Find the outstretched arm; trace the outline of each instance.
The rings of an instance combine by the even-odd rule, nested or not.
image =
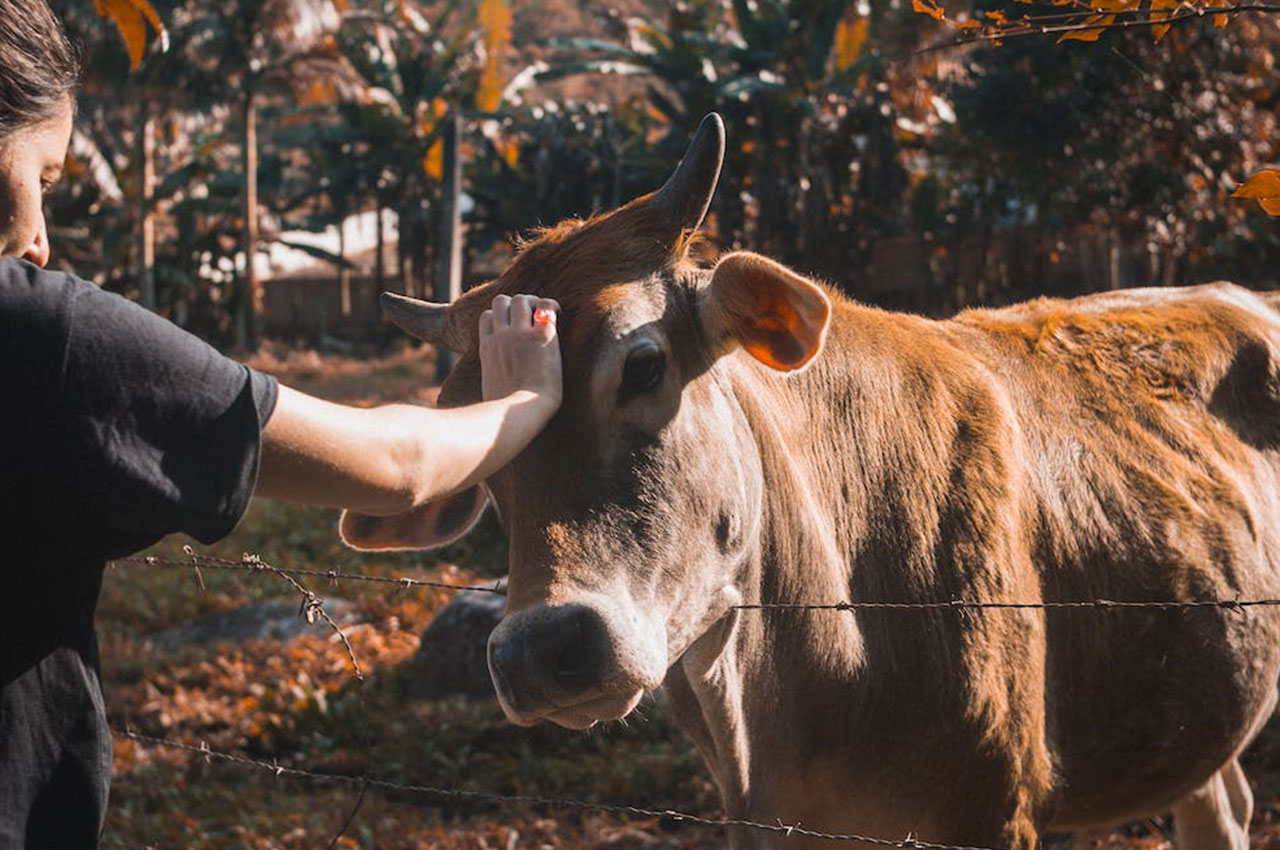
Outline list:
[[[463,408],[439,409],[398,404],[366,409],[330,403],[281,386],[276,407],[265,428],[256,495],[324,507],[345,508],[367,515],[391,515],[409,511],[432,500],[478,483],[508,463],[535,437],[559,407],[561,399],[561,362],[555,322],[534,322],[535,310],[558,311],[558,304],[545,298],[499,295],[479,323],[483,402]]]

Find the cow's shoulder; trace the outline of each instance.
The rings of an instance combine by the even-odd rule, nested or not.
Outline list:
[[[968,310],[951,320],[952,329],[998,373],[1024,391],[1019,394],[1040,404],[1051,398],[1078,400],[1120,417],[1174,415],[1172,407],[1199,406],[1251,441],[1280,442],[1280,298],[1279,293],[1255,292],[1233,284],[1220,282],[1182,288],[1151,288],[1115,291],[1068,299],[1042,298],[1004,308]]]

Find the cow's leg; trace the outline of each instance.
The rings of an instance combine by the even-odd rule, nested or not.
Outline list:
[[[1175,832],[1180,850],[1249,850],[1248,821],[1252,808],[1252,796],[1237,763],[1234,759],[1200,788],[1173,806]]]
[[[1233,759],[1222,771],[1225,786],[1235,821],[1244,831],[1247,838],[1252,816],[1254,803],[1252,791],[1237,759]]]

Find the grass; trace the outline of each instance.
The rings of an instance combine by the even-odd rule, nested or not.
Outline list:
[[[580,734],[544,725],[525,730],[508,724],[492,700],[411,700],[408,684],[419,636],[451,595],[446,591],[354,584],[311,587],[323,597],[341,595],[354,603],[361,625],[347,629],[366,681],[354,680],[346,652],[331,633],[309,634],[287,645],[264,641],[163,655],[153,651],[146,636],[194,617],[270,597],[298,601],[297,593],[273,575],[217,572],[158,567],[121,566],[108,571],[98,614],[108,712],[112,725],[323,772],[373,776],[398,783],[577,799],[715,814],[719,803],[707,773],[688,740],[674,728],[660,699],[642,706],[642,718]],[[352,850],[579,848],[723,847],[722,834],[669,822],[554,807],[498,806],[379,791],[283,778],[257,769],[206,762],[186,754],[117,740],[111,808],[102,845],[106,848],[245,848],[279,850],[335,846]],[[253,552],[271,564],[468,583],[505,573],[506,551],[500,532],[491,519],[455,546],[428,554],[362,554],[345,549],[336,538],[337,513],[255,500],[233,535],[204,551],[230,558]],[[387,398],[431,398],[430,360],[408,350],[374,362],[296,355],[259,359],[293,386],[336,400],[365,403]],[[1256,790],[1253,847],[1280,850],[1280,725],[1272,722],[1242,760]],[[1159,825],[1137,824],[1110,834],[1110,848],[1171,848]],[[172,538],[151,553],[178,557],[186,541]]]
[[[671,724],[659,700],[641,707],[645,719],[579,733],[546,726],[524,729],[509,725],[493,700],[413,700],[407,694],[420,634],[452,595],[441,589],[399,589],[385,585],[308,583],[322,598],[340,596],[353,602],[361,625],[346,629],[366,679],[354,679],[345,649],[330,633],[309,634],[286,645],[271,640],[158,654],[147,636],[200,616],[263,599],[299,600],[296,592],[276,576],[156,566],[122,565],[108,570],[98,611],[109,719],[114,726],[322,772],[375,776],[392,782],[713,812],[719,803],[693,747]],[[328,846],[357,803],[359,789],[283,778],[251,768],[202,761],[187,754],[117,740],[111,806],[103,842],[105,848],[178,847],[312,848]],[[337,848],[712,847],[723,841],[713,832],[569,809],[448,802],[411,794],[368,791]],[[270,564],[467,584],[505,574],[506,544],[491,517],[461,542],[432,553],[361,554],[347,549],[337,540],[337,513],[255,499],[232,536],[197,551],[234,559],[251,552]],[[377,361],[350,361],[302,354],[258,360],[292,386],[336,400],[367,404],[385,398],[431,398],[429,359],[408,351]],[[186,539],[173,537],[146,553],[180,559]]]

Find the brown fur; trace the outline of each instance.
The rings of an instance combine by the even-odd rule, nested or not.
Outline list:
[[[685,244],[662,241],[642,199],[609,216],[558,226],[530,244],[500,279],[465,299],[449,320],[471,323],[495,292],[533,291],[560,300],[566,380],[564,409],[526,452],[490,482],[511,536],[510,614],[540,611],[581,598],[634,599],[640,612],[664,612],[670,666],[665,681],[675,716],[701,749],[722,791],[728,815],[878,836],[1031,848],[1044,829],[1093,827],[1169,809],[1229,768],[1271,708],[1280,661],[1280,619],[1272,610],[736,612],[726,603],[707,612],[722,579],[706,577],[716,563],[745,602],[1173,600],[1280,597],[1280,381],[1276,358],[1280,320],[1264,302],[1229,284],[1039,301],[937,321],[866,308],[829,291],[833,317],[823,353],[797,376],[781,376],[738,349],[726,355],[704,316],[710,273],[684,260]],[[669,351],[668,381],[639,401],[619,401],[614,372],[633,336],[659,338]],[[473,345],[441,394],[445,405],[478,400],[478,364]],[[733,847],[772,846],[783,839],[734,829]]]

